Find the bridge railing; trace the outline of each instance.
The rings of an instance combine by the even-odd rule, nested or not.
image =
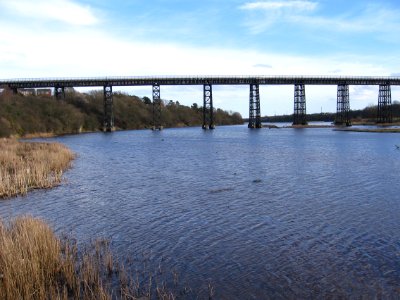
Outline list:
[[[121,76],[87,77],[60,77],[38,78],[24,78],[0,79],[0,86],[7,85],[18,87],[27,86],[60,86],[100,86],[106,84],[110,84],[122,86],[149,85],[156,83],[170,85],[189,85],[212,84],[225,84],[236,85],[247,84],[256,82],[260,84],[290,84],[297,83],[323,85],[330,85],[344,83],[359,85],[375,85],[385,83],[387,84],[400,85],[400,77],[386,76],[339,76],[317,75],[249,75],[181,75],[177,76],[173,75],[163,75],[159,76]]]

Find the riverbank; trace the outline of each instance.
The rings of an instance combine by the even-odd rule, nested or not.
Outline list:
[[[48,188],[56,186],[61,182],[63,173],[69,168],[74,157],[74,153],[65,146],[58,143],[49,143],[21,142],[15,139],[0,139],[0,198],[4,198],[26,194],[29,190],[41,188]]]
[[[284,128],[305,129],[310,128],[330,128],[335,131],[340,131],[359,132],[363,132],[386,133],[400,133],[400,128],[395,128],[387,126],[400,126],[400,123],[380,124],[365,123],[363,124],[358,123],[352,125],[363,126],[369,126],[373,125],[378,128],[362,128],[358,127],[356,128],[352,127],[340,126],[335,126],[334,124],[328,125],[296,125],[284,126],[280,127],[275,125],[267,124],[263,125],[263,128],[275,129]]]
[[[282,128],[293,128],[297,129],[308,128],[333,128],[336,126],[332,125],[292,125],[290,126],[285,126]]]
[[[7,90],[0,93],[0,137],[9,137],[14,136],[23,138],[34,135],[60,135],[102,131],[104,119],[104,98],[103,91],[93,91],[86,93],[80,93],[68,88],[64,100],[58,101],[51,97],[28,95],[30,96],[16,95]],[[146,97],[141,98],[117,92],[113,94],[114,111],[114,126],[116,130],[130,130],[150,128],[153,123],[153,106],[151,100]],[[195,103],[190,106],[183,105],[178,102],[170,100],[161,102],[162,112],[161,123],[164,128],[197,126],[201,126],[203,119],[203,108]],[[215,109],[214,114],[215,125],[228,125],[243,124],[243,119],[239,113],[225,111],[221,109]]]
[[[281,127],[274,124],[263,124],[263,128],[273,129],[288,128],[297,128],[295,129],[302,128],[333,128],[336,126],[332,124],[328,125],[297,125],[281,126]]]
[[[342,131],[357,132],[361,132],[380,133],[400,133],[400,128],[335,128],[332,130],[337,131]]]
[[[365,120],[359,121],[355,121],[353,120],[351,121],[352,125],[357,126],[377,126],[381,127],[390,126],[400,126],[400,122],[396,121],[395,121],[391,123],[379,123],[371,121]]]

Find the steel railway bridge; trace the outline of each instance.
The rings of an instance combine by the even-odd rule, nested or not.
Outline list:
[[[249,128],[261,128],[261,118],[259,85],[294,85],[294,102],[293,125],[306,125],[306,100],[305,85],[337,85],[337,110],[335,124],[351,126],[349,116],[350,106],[349,85],[379,85],[377,122],[382,123],[392,123],[391,106],[391,85],[400,85],[400,77],[374,77],[360,76],[356,77],[346,76],[228,76],[167,76],[165,77],[114,77],[92,78],[53,78],[0,80],[0,87],[6,87],[18,93],[18,89],[31,88],[54,88],[54,94],[57,99],[65,99],[65,88],[72,87],[103,87],[104,95],[104,131],[112,131],[114,126],[113,97],[112,86],[152,86],[153,104],[153,129],[162,129],[161,85],[203,85],[203,129],[214,129],[212,85],[249,85]]]

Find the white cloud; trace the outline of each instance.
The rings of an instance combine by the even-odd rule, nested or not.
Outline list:
[[[260,10],[258,9],[267,10],[293,9],[305,11],[310,11],[314,10],[317,6],[317,2],[305,1],[298,1],[294,0],[296,1],[266,1],[250,2],[243,4],[243,5],[239,7],[244,10]]]
[[[258,2],[249,2],[239,7],[239,9],[248,11],[249,15],[245,24],[253,34],[260,34],[278,23],[284,23],[298,26],[296,30],[308,28],[318,31],[322,30],[326,32],[368,33],[372,32],[379,33],[389,33],[388,40],[394,41],[393,32],[400,30],[400,22],[398,17],[400,10],[387,7],[381,4],[366,4],[363,10],[355,12],[354,14],[350,11],[343,14],[329,17],[322,14],[323,5],[316,2],[304,1],[262,1]],[[317,14],[317,6],[319,10]]]
[[[11,1],[7,0],[0,0],[0,5],[7,9],[10,14],[16,14],[21,16],[45,20],[54,20],[73,25],[92,25],[98,23],[99,21],[89,6],[81,5],[69,0],[15,0]]]
[[[124,76],[173,75],[326,75],[335,70],[336,75],[388,75],[400,71],[400,57],[379,56],[369,57],[359,54],[353,57],[349,55],[311,56],[289,55],[267,51],[255,51],[244,48],[232,49],[209,47],[193,47],[172,43],[157,43],[157,44],[117,37],[95,28],[70,27],[57,32],[45,27],[40,30],[25,27],[23,24],[10,26],[3,19],[0,26],[9,30],[0,30],[0,67],[2,79],[10,78],[49,77]],[[262,114],[270,114],[292,113],[293,103],[293,86],[261,86]],[[216,106],[224,109],[239,111],[244,116],[248,116],[248,85],[234,87],[230,86],[215,87],[214,101]],[[322,105],[324,111],[334,111],[336,103],[335,87],[322,87],[307,87],[307,111],[312,112],[319,112]],[[163,98],[178,100],[183,104],[190,105],[194,102],[201,104],[202,98],[201,87],[162,87],[161,93]],[[364,86],[352,94],[352,101],[360,107],[377,102],[377,93],[363,94]],[[131,89],[133,93],[139,92],[138,96],[151,96],[151,87]],[[393,99],[399,99],[399,92],[393,92]]]
[[[308,26],[312,28],[316,28],[336,32],[362,33],[379,32],[386,32],[391,33],[400,29],[400,23],[398,17],[400,10],[390,10],[386,8],[377,6],[369,6],[359,14],[354,16],[345,15],[327,18],[329,17],[309,15],[292,15],[286,21],[303,26]],[[391,36],[392,42],[394,38],[392,34]]]
[[[252,66],[255,68],[262,68],[269,69],[274,68],[269,64],[265,64],[259,63]]]
[[[252,33],[257,34],[262,32],[269,28],[274,24],[280,22],[288,22],[292,18],[298,16],[303,16],[304,14],[308,14],[316,9],[318,3],[309,1],[259,1],[257,2],[249,2],[244,4],[239,7],[240,10],[248,11],[250,15],[248,21],[244,24],[249,27]]]

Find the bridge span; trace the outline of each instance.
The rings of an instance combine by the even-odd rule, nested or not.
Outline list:
[[[249,85],[249,128],[261,128],[261,118],[259,85],[294,85],[294,102],[293,125],[307,125],[306,114],[306,100],[305,85],[337,85],[337,111],[335,123],[339,125],[351,125],[349,116],[350,104],[349,85],[379,85],[377,121],[381,123],[392,123],[391,106],[391,85],[400,85],[400,77],[343,76],[142,76],[140,77],[109,77],[75,78],[32,78],[26,79],[20,78],[16,79],[0,80],[0,87],[6,87],[18,93],[18,89],[31,88],[54,88],[54,94],[57,99],[63,99],[65,95],[65,88],[72,87],[103,87],[104,93],[104,127],[106,131],[111,131],[114,126],[113,97],[112,86],[152,86],[153,102],[153,129],[162,129],[161,92],[160,85],[203,85],[203,129],[214,129],[212,85]]]

